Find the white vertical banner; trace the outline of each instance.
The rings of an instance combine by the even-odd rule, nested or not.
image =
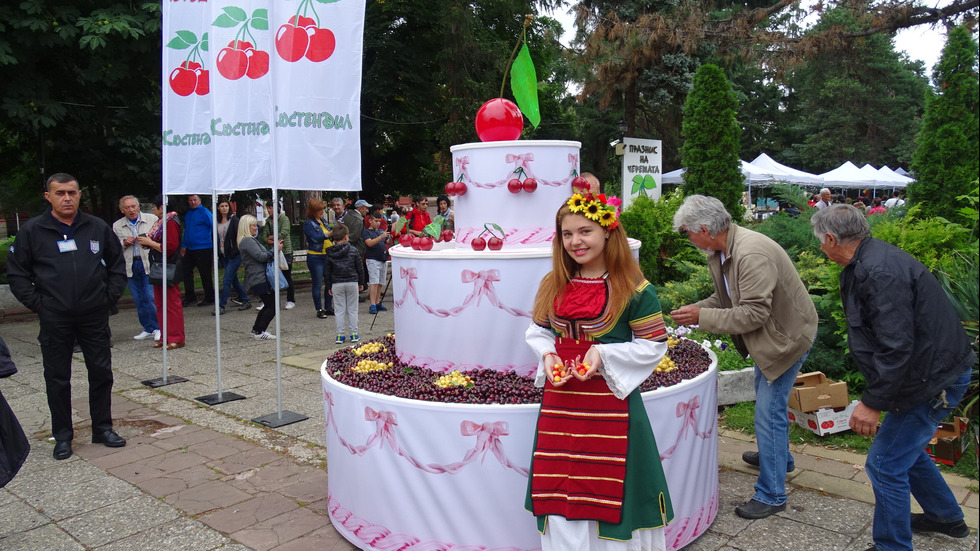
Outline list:
[[[662,186],[662,141],[623,137],[624,149],[622,171],[622,191],[623,209],[628,208],[634,198],[641,196],[646,196],[656,200],[660,199]]]
[[[165,193],[186,193],[209,192],[211,188],[212,172],[211,99],[210,85],[213,65],[209,53],[208,35],[210,28],[210,6],[204,2],[179,2],[165,1],[163,5],[162,104],[163,113],[162,130],[163,189]]]
[[[210,29],[211,57],[214,69],[212,84],[212,117],[209,130],[212,138],[214,170],[214,189],[218,191],[274,187],[273,150],[274,146],[272,118],[273,114],[272,79],[270,72],[270,61],[273,54],[273,38],[269,30],[270,0],[211,0],[210,5]]]
[[[164,43],[163,130],[164,192],[175,194],[262,188],[360,191],[360,92],[365,0],[173,0],[164,2]]]
[[[363,43],[365,0],[278,0],[272,18],[277,53],[273,61],[275,94],[276,164],[279,187],[283,189],[318,189],[352,191],[361,190],[360,165],[360,92]]]

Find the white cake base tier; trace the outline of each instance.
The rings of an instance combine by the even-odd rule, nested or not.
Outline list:
[[[474,550],[519,551],[540,549],[540,538],[532,514],[524,509],[524,505],[538,405],[479,405],[426,402],[381,395],[342,385],[328,376],[326,360],[321,369],[325,413],[328,472],[328,511],[335,529],[351,543],[363,550]],[[718,511],[718,453],[716,403],[717,359],[711,352],[712,364],[708,371],[683,383],[642,395],[659,447],[676,516],[666,529],[668,549],[681,549],[708,529]]]
[[[394,312],[397,355],[404,363],[443,372],[455,370],[492,369],[496,371],[513,371],[528,376],[537,369],[537,359],[524,342],[524,334],[530,322],[534,298],[541,280],[551,269],[551,247],[479,252],[462,249],[419,251],[396,245],[389,250],[392,258],[391,284]],[[638,255],[640,242],[630,238],[630,246],[634,257]]]

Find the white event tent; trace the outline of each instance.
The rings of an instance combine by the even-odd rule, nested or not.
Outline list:
[[[765,153],[761,153],[758,157],[751,161],[751,164],[760,168],[773,171],[773,174],[786,175],[778,179],[793,183],[810,184],[823,184],[823,179],[819,176],[781,164],[774,160]]]

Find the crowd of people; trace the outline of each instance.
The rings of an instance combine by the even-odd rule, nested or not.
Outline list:
[[[674,515],[657,445],[638,390],[668,349],[665,320],[656,292],[633,259],[616,203],[592,188],[576,193],[556,211],[551,271],[540,281],[525,341],[539,360],[535,384],[544,388],[524,506],[537,517],[544,550],[587,549],[666,549],[664,528]],[[215,305],[212,275],[216,223],[219,264],[226,269],[216,311],[222,315],[229,300],[249,311],[251,294],[261,302],[250,335],[257,340],[275,340],[268,328],[275,315],[276,269],[282,270],[287,310],[295,306],[290,219],[272,203],[263,206],[264,224],[250,212],[238,217],[231,201],[217,201],[217,222],[196,194],[189,196],[183,217],[168,211],[161,194],[152,199],[152,213],[141,213],[139,199],[127,195],[118,201],[122,217],[112,225],[78,210],[82,193],[75,177],[60,172],[47,179],[44,196],[51,208],[21,226],[8,259],[8,281],[15,297],[38,315],[43,366],[56,460],[72,456],[70,371],[73,345],[79,343],[89,375],[93,442],[116,448],[127,444],[114,430],[111,415],[112,368],[108,320],[127,284],[136,305],[140,332],[132,338],[170,349],[185,347],[183,307]],[[850,353],[868,383],[849,423],[857,434],[876,435],[865,464],[875,497],[872,551],[911,550],[912,532],[938,532],[961,538],[969,534],[960,505],[924,449],[938,424],[965,395],[976,358],[959,318],[935,277],[917,260],[894,246],[873,238],[863,209],[837,202],[825,188],[814,201],[813,232],[827,258],[843,267],[839,277]],[[673,228],[705,253],[714,291],[708,298],[670,311],[672,322],[730,335],[738,351],[755,362],[755,426],[758,451],[746,452],[742,460],[760,469],[752,498],[734,509],[737,516],[761,520],[787,507],[786,474],[796,468],[789,446],[788,396],[817,334],[817,314],[807,290],[786,251],[769,237],[737,225],[717,198],[693,194],[685,198],[673,217]],[[358,343],[358,302],[366,289],[372,315],[385,310],[380,297],[393,233],[419,234],[431,221],[426,197],[416,197],[411,212],[400,212],[396,223],[362,198],[349,205],[337,196],[329,205],[320,199],[309,200],[303,225],[316,319],[336,316],[336,344]],[[438,197],[438,216],[451,223],[454,217],[447,197]],[[886,203],[873,202],[873,211],[902,205],[898,194]],[[194,290],[194,268],[199,271],[204,288],[201,301]],[[921,505],[923,513],[911,514],[909,495]]]
[[[855,198],[832,194],[829,188],[822,188],[818,194],[813,194],[807,204],[812,208],[821,210],[835,204],[847,204],[851,205],[866,215],[883,213],[890,209],[905,206],[905,201],[902,197],[902,192],[898,190],[893,191],[891,197],[886,200],[876,196],[872,196],[867,190]]]

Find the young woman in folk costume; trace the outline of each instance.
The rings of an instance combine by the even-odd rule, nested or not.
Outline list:
[[[537,516],[543,551],[665,550],[664,526],[673,519],[673,511],[656,441],[638,389],[667,351],[665,327],[657,294],[631,255],[626,234],[618,219],[618,198],[577,193],[557,211],[552,270],[542,281],[534,303],[533,320],[526,333],[526,341],[540,359],[535,385],[546,388],[538,420],[525,508]]]

